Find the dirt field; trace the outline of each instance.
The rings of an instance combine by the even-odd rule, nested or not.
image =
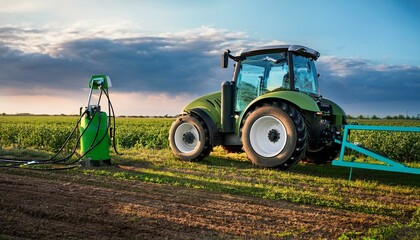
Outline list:
[[[274,201],[257,198],[232,195],[170,186],[129,181],[110,180],[105,178],[71,174],[64,172],[38,172],[19,170],[0,169],[0,239],[234,239],[316,239],[323,238],[332,239],[348,231],[362,232],[375,225],[393,220],[382,216],[349,212],[332,209],[294,204],[282,201]]]

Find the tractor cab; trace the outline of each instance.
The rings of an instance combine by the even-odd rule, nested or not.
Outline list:
[[[291,45],[293,46],[279,46],[244,52],[237,56],[231,56],[229,50],[223,54],[223,67],[227,67],[227,58],[229,57],[237,62],[233,81],[236,86],[235,112],[242,112],[248,105],[252,101],[258,97],[267,93],[278,91],[291,90],[305,93],[313,97],[319,97],[320,93],[318,85],[318,76],[314,61],[319,57],[319,53],[314,50],[301,46]]]

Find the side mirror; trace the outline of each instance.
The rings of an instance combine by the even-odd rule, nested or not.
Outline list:
[[[221,62],[221,66],[222,68],[226,68],[228,67],[229,55],[230,51],[228,50],[226,50],[222,55]]]

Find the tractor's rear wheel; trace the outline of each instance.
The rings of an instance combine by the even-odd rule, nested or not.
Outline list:
[[[212,149],[212,147],[209,142],[210,141],[209,132],[207,127],[205,123],[200,119],[192,115],[183,115],[179,117],[172,123],[169,134],[169,140],[170,146],[172,150],[176,157],[183,160],[192,161],[198,161],[203,159],[208,156]]]
[[[243,147],[248,157],[255,165],[265,167],[286,169],[298,162],[303,156],[307,147],[307,140],[306,127],[302,117],[299,112],[287,104],[281,103],[271,105],[266,104],[249,113],[246,117],[242,131]]]
[[[332,143],[333,145],[329,147],[325,147],[318,151],[311,151],[309,150],[306,152],[305,161],[317,164],[323,164],[328,163],[335,159],[338,155],[340,151],[341,147],[341,145],[334,143]]]
[[[335,138],[341,141],[342,137],[340,128],[336,126],[332,126],[330,127],[329,127],[328,131],[324,131],[324,136],[326,136],[331,140],[321,148],[316,150],[313,150],[309,147],[304,160],[305,161],[317,164],[323,164],[328,163],[335,159],[339,154],[341,149],[341,145],[337,143],[334,142]]]

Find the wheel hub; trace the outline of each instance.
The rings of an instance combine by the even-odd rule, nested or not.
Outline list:
[[[280,138],[280,133],[275,129],[271,129],[268,133],[268,138],[270,142],[276,143]]]
[[[186,154],[192,153],[200,144],[201,143],[199,137],[200,136],[198,130],[193,124],[188,122],[185,122],[178,125],[174,133],[174,140],[175,146],[181,153]]]
[[[183,134],[183,141],[188,144],[192,144],[194,142],[195,138],[194,134],[190,132],[187,132]]]
[[[250,143],[254,151],[261,156],[267,158],[275,157],[277,155],[282,152],[285,147],[288,140],[288,137],[286,129],[284,125],[280,120],[275,117],[271,116],[262,116],[255,121],[250,128],[249,135]]]

